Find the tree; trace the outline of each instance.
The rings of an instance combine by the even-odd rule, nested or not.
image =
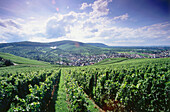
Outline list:
[[[13,65],[15,65],[9,60],[5,60],[4,65],[8,66]]]

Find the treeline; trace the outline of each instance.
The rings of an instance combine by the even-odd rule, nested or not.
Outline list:
[[[1,56],[0,58],[0,67],[9,66],[14,65],[14,64],[11,60],[3,59]]]

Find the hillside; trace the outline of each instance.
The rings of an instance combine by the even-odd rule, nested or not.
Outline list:
[[[18,65],[22,64],[29,65],[49,65],[49,63],[35,60],[33,60],[21,57],[6,53],[1,53],[0,51],[0,57],[2,57],[4,59],[10,60],[14,63]]]
[[[118,63],[124,61],[128,60],[128,58],[107,58],[109,59],[105,59],[93,65],[106,65]]]
[[[169,85],[168,79],[169,75],[170,62],[170,58],[148,59],[138,59],[116,58],[112,58],[106,59],[92,66],[78,67],[62,67],[52,66],[48,63],[34,60],[27,59],[22,57],[15,56],[7,53],[0,53],[0,57],[2,57],[18,64],[17,66],[1,67],[0,70],[0,76],[1,82],[0,91],[2,95],[0,95],[0,111],[6,112],[15,110],[44,111],[54,111],[59,112],[64,110],[65,112],[74,111],[82,112],[84,110],[93,112],[118,110],[121,111],[148,111],[152,109],[156,110],[163,111],[168,109],[168,102],[169,100],[167,94],[163,94],[168,91]],[[153,105],[151,102],[155,102],[159,102]],[[143,104],[147,101],[148,101],[147,105]],[[136,103],[140,105],[134,105],[133,103]],[[16,88],[14,89],[11,92],[11,88]],[[150,108],[147,108],[148,104]],[[30,106],[32,108],[26,108]],[[159,95],[160,97],[156,96]]]
[[[54,66],[53,67],[50,63],[41,61],[34,60],[30,59],[17,56],[11,54],[5,53],[0,52],[0,57],[6,60],[10,60],[11,64],[12,65],[6,66],[7,65],[2,65],[0,68],[0,73],[13,73],[22,71],[23,72],[29,71],[33,71],[45,69],[50,69],[54,67],[58,67],[58,65]],[[1,62],[1,64],[5,64],[3,63]]]
[[[147,112],[151,110],[158,111],[164,111],[169,110],[168,104],[169,100],[168,94],[162,94],[164,93],[168,93],[169,84],[169,80],[170,58],[164,58],[160,59],[133,59],[111,64],[102,64],[103,63],[107,62],[107,60],[103,60],[101,63],[101,65],[93,66],[82,67],[67,69],[65,74],[67,82],[79,85],[95,102],[100,107],[105,111],[126,111],[131,112],[129,111]],[[65,87],[70,87],[67,83]],[[78,83],[74,83],[73,79]]]
[[[25,47],[23,46],[36,47],[47,47],[58,46],[56,47],[63,45],[68,45],[66,46],[73,45],[76,47],[74,48],[81,46],[88,46],[88,44],[80,42],[67,40],[62,40],[64,41],[59,41],[46,43],[34,42],[26,41],[20,42],[6,43],[2,43],[0,44],[0,48],[2,48],[12,46],[16,46],[14,47],[20,46]],[[94,46],[89,46],[92,47]]]
[[[31,42],[27,41],[10,43],[1,43],[0,46],[0,52],[9,53],[14,55],[31,59],[35,60],[48,62],[52,64],[62,65],[77,66],[91,65],[100,61],[107,58],[154,58],[158,58],[169,57],[170,55],[170,47],[161,47],[163,46],[157,47],[111,47],[101,43],[84,43],[75,41],[67,40],[62,40],[64,41],[48,42],[50,43]]]
[[[86,43],[93,46],[106,48],[111,47],[109,46],[108,46],[102,43]]]
[[[38,60],[44,61],[52,63],[56,63],[56,61],[69,62],[71,61],[67,59],[70,57],[68,56],[76,57],[74,56],[91,55],[97,55],[105,53],[109,53],[113,51],[112,50],[104,48],[101,48],[84,43],[80,42],[65,40],[64,41],[60,41],[48,43],[29,42],[28,41],[11,43],[6,43],[0,44],[0,52],[9,53],[17,56]]]

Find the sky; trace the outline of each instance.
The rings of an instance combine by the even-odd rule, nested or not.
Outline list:
[[[0,43],[4,43],[24,41],[43,42],[51,42],[63,40],[69,40],[92,43],[103,43],[107,45],[114,46],[170,46],[170,0],[0,0]]]

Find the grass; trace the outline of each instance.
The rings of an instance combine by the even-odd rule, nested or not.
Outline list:
[[[117,63],[127,60],[129,59],[127,58],[107,58],[109,59],[105,59],[93,65],[105,65]]]
[[[55,111],[58,112],[69,112],[68,106],[66,100],[66,93],[65,89],[64,78],[63,74],[61,74],[59,87],[57,99],[55,103]]]
[[[4,67],[0,67],[0,73],[8,73],[23,72],[32,71],[43,70],[47,70],[55,68],[54,67],[49,65],[47,66],[33,65],[17,65],[15,66],[10,66]]]
[[[119,53],[123,53],[132,54],[136,54],[146,57],[152,57],[146,54],[134,52],[117,52]]]
[[[57,67],[49,64],[49,63],[41,61],[33,60],[26,58],[21,57],[6,53],[1,53],[0,51],[0,57],[4,58],[5,59],[10,60],[14,63],[18,65],[12,66],[0,67],[0,73],[10,73],[26,71],[32,71],[44,69],[50,69],[55,67]]]
[[[112,64],[113,66],[117,65],[116,66],[118,65],[121,66],[128,64],[133,65],[137,64],[135,65],[140,64],[142,64],[140,65],[147,63],[157,63],[169,61],[170,63],[170,58],[157,58],[153,59],[145,58],[146,59],[140,58],[142,59],[132,59],[123,61],[118,63]]]
[[[59,87],[57,99],[55,103],[55,111],[58,112],[69,112],[69,110],[66,98],[66,93],[65,88],[66,90],[64,82],[64,76],[65,75],[61,74]],[[90,110],[90,112],[99,112],[99,111],[95,106],[92,101],[93,100],[91,100],[87,97],[86,99],[89,105],[88,106],[88,110]]]
[[[41,61],[33,60],[26,58],[21,57],[6,53],[1,53],[0,51],[0,57],[4,58],[5,59],[11,60],[13,63],[20,64],[34,65],[51,65],[49,63]]]
[[[93,100],[91,100],[88,98],[86,98],[86,100],[88,103],[88,110],[91,112],[99,112],[99,109],[96,107],[95,106],[92,101]]]

